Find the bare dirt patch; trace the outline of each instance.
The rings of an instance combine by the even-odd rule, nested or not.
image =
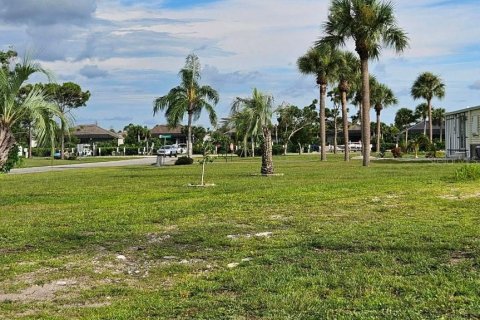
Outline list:
[[[14,293],[0,294],[0,301],[35,301],[52,300],[57,292],[66,290],[70,287],[77,285],[79,283],[74,279],[65,279],[61,280],[57,280],[43,285],[34,285],[27,288],[23,290],[19,293]]]

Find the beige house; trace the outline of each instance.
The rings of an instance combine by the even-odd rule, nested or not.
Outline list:
[[[449,158],[454,158],[475,159],[480,160],[480,106],[476,106],[452,112],[446,113],[445,118],[445,140],[446,156]]]

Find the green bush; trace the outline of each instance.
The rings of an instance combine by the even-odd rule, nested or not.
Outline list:
[[[476,164],[469,164],[463,166],[459,168],[455,171],[455,180],[460,181],[474,181],[480,179],[480,165]]]
[[[32,156],[35,157],[50,157],[51,155],[51,148],[45,148],[35,147],[37,148],[32,148]]]
[[[0,172],[7,173],[18,164],[22,162],[22,158],[18,155],[19,149],[17,145],[14,145],[10,150],[7,161],[0,169]]]
[[[193,159],[185,156],[181,156],[183,157],[179,157],[175,162],[175,165],[190,165],[194,163]]]

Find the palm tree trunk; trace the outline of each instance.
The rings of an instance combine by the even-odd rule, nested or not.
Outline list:
[[[443,141],[443,131],[442,133],[443,129],[443,121],[440,117],[440,143],[444,142]]]
[[[432,111],[431,100],[428,100],[428,111],[429,129],[429,138],[431,144],[433,141],[433,133],[432,116]]]
[[[192,107],[191,105],[188,114],[188,125],[187,144],[187,154],[189,158],[192,158],[193,154],[192,137],[192,128],[193,112],[191,111]]]
[[[382,111],[378,110],[376,112],[377,131],[376,148],[376,152],[379,153],[380,151],[381,130],[380,113]]]
[[[423,134],[426,135],[426,131],[427,127],[426,117],[423,118],[424,124],[424,130]]]
[[[251,141],[252,157],[252,158],[255,157],[255,144],[253,136],[252,135]]]
[[[5,124],[1,122],[0,123],[0,168],[4,166],[8,159],[8,156],[11,149],[15,143],[15,139],[11,130],[10,127]]]
[[[361,118],[362,126],[362,130],[363,134],[362,139],[363,166],[369,166],[370,160],[370,91],[369,80],[368,59],[362,57],[361,63],[362,85],[362,120]]]
[[[65,136],[64,129],[65,131],[63,120],[61,123],[61,148],[60,152],[62,161],[64,158],[64,150]]]
[[[342,110],[343,126],[344,146],[345,144],[344,159],[345,161],[349,161],[349,151],[348,144],[349,140],[348,123],[347,102],[347,95],[345,91],[342,91]]]
[[[264,174],[273,174],[274,172],[272,154],[271,132],[268,126],[265,126],[261,129],[263,129],[263,135],[264,141],[262,147],[262,162],[261,173]]]
[[[337,117],[335,114],[334,119],[334,154],[337,154],[337,147],[338,143],[337,142],[338,135],[337,130],[338,130],[337,121]]]
[[[321,161],[326,161],[326,120],[325,111],[326,89],[326,85],[324,84],[320,84],[320,134],[321,156]]]
[[[32,130],[32,124],[33,123],[29,122],[28,129],[29,138],[28,153],[28,158],[32,158],[32,143],[33,139]]]

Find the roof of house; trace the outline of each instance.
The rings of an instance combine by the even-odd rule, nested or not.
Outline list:
[[[155,127],[150,130],[151,134],[153,135],[168,134],[181,135],[183,134],[182,131],[183,126],[180,126],[172,128],[167,125],[156,125]]]
[[[72,135],[81,138],[106,139],[119,139],[123,137],[116,133],[102,128],[95,124],[87,124],[85,125],[79,125],[73,128]]]
[[[480,109],[480,106],[476,106],[472,107],[469,107],[462,109],[454,111],[448,112],[445,114],[448,115],[454,114],[467,112],[469,111],[476,110]]]

